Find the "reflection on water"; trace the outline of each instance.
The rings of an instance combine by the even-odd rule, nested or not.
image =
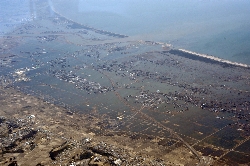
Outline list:
[[[37,20],[28,22],[12,29],[12,32],[1,35],[1,48],[8,40],[9,50],[1,49],[1,86],[11,86],[38,97],[48,102],[63,106],[73,111],[88,113],[94,111],[99,114],[109,117],[112,121],[97,125],[116,132],[120,131],[134,133],[133,139],[155,137],[159,137],[158,144],[163,146],[166,151],[172,151],[177,147],[186,145],[194,154],[198,151],[205,156],[210,156],[219,162],[226,160],[235,160],[229,157],[233,152],[242,157],[245,163],[250,161],[241,154],[250,153],[243,146],[249,144],[249,92],[249,69],[233,66],[226,66],[220,63],[213,64],[202,61],[196,61],[185,57],[172,54],[170,49],[163,48],[161,43],[141,40],[134,40],[124,35],[105,31],[78,24],[67,19],[56,13],[51,14],[51,10],[46,2],[39,2],[39,9],[37,6]],[[3,22],[3,26],[9,26]],[[198,157],[202,156],[197,152]]]

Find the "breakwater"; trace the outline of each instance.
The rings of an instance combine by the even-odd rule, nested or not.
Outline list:
[[[250,68],[250,66],[246,64],[235,62],[233,62],[228,60],[222,59],[217,57],[204,54],[202,54],[198,53],[183,49],[173,49],[169,51],[169,53],[177,55],[191,59],[196,60],[202,61],[208,63],[218,64],[223,66],[225,67],[229,67],[236,66],[246,68]]]
[[[93,31],[96,33],[104,35],[111,36],[119,38],[125,38],[129,36],[121,34],[116,33],[103,30],[97,29],[96,28],[81,24],[71,19],[66,17],[58,12],[53,8],[50,9],[56,14],[62,18],[66,19],[68,22],[72,23],[71,28],[83,29]]]

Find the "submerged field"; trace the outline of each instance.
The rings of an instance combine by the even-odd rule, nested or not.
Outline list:
[[[92,124],[84,131],[94,133],[97,137],[105,136],[115,140],[121,135],[130,148],[132,142],[136,142],[139,148],[132,149],[136,155],[140,153],[158,158],[166,165],[191,164],[198,163],[208,165],[213,162],[214,165],[230,164],[249,164],[250,113],[249,109],[250,93],[250,80],[249,68],[239,67],[202,59],[190,58],[189,54],[175,50],[153,41],[139,41],[125,35],[100,30],[76,23],[51,10],[46,2],[39,2],[37,16],[31,21],[16,25],[10,33],[2,33],[0,40],[1,48],[0,62],[1,86],[3,88],[1,100],[7,102],[8,107],[2,107],[5,113],[1,115],[9,117],[7,109],[11,109],[11,98],[5,101],[8,88],[19,90],[23,93],[37,97],[47,103],[66,109],[71,113],[75,112],[79,116],[91,115],[96,123]],[[13,154],[7,143],[2,145],[2,162]],[[120,164],[127,164],[122,159]],[[42,112],[37,114],[47,114]]]

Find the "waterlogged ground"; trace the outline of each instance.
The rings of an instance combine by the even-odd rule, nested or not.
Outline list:
[[[167,47],[162,47],[161,43],[150,41],[135,40],[124,35],[100,30],[75,23],[52,11],[48,4],[42,1],[37,1],[36,17],[31,20],[17,25],[8,33],[2,32],[0,40],[1,53],[0,58],[1,87],[6,88],[13,87],[22,92],[39,98],[46,102],[65,108],[71,112],[76,112],[83,116],[91,114],[97,123],[88,130],[99,136],[109,135],[111,139],[117,139],[116,133],[122,134],[127,141],[137,141],[141,153],[160,158],[160,164],[164,163],[168,165],[201,163],[208,165],[213,161],[214,165],[231,164],[249,164],[250,113],[249,109],[250,93],[249,83],[250,76],[249,69],[217,63],[187,59],[184,52],[181,57],[174,51]],[[8,29],[9,23],[0,22]],[[202,156],[208,156],[203,162]],[[120,165],[126,163],[121,159]]]

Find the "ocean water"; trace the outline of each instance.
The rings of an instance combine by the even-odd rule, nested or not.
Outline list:
[[[235,58],[235,60],[246,62],[243,58],[248,60],[249,38],[247,1],[179,1],[146,1],[104,0],[96,1],[36,0],[2,0],[0,4],[0,32],[1,55],[12,54],[17,56],[0,59],[0,81],[5,83],[5,79],[11,80],[14,87],[24,92],[40,98],[47,102],[85,113],[96,111],[100,114],[109,116],[114,122],[106,126],[113,130],[127,131],[164,137],[171,141],[169,146],[173,145],[176,139],[172,139],[166,129],[169,128],[180,134],[183,139],[200,151],[205,151],[205,155],[214,154],[218,149],[222,151],[240,146],[247,147],[241,140],[245,139],[243,134],[250,133],[238,127],[248,124],[248,119],[242,119],[243,115],[248,118],[249,87],[247,86],[249,75],[248,69],[240,68],[222,68],[221,66],[184,59],[179,56],[163,53],[161,46],[153,42],[127,41],[117,37],[105,35],[89,30],[79,31],[80,25],[75,24],[51,11],[52,8],[68,18],[89,26],[131,36],[137,39],[160,41],[170,43],[177,47],[218,56],[223,55],[225,59]],[[241,151],[234,151],[242,160],[248,149],[242,147]],[[203,148],[206,143],[214,145],[212,150]],[[103,44],[99,39],[106,41],[112,40],[116,42]],[[213,103],[212,108],[204,108],[206,104]],[[230,112],[221,111],[224,107]],[[244,163],[249,163],[247,156]],[[227,125],[237,122],[238,125]],[[230,111],[234,106],[236,111]],[[219,103],[226,104],[221,107]],[[102,88],[100,92],[97,87]]]
[[[73,1],[59,0],[51,0],[51,7],[61,13],[65,16],[78,22],[96,28],[132,36],[139,40],[150,40],[169,43],[176,48],[182,48],[201,53],[207,54],[234,61],[250,64],[250,1],[246,0],[165,0],[114,0],[77,0]]]

